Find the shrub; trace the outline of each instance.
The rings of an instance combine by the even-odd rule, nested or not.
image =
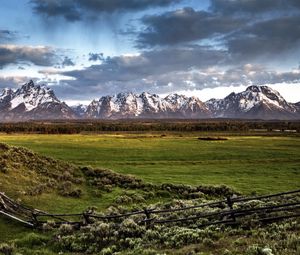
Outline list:
[[[203,241],[202,240],[204,246],[209,247],[213,247],[214,245],[214,241],[212,239],[208,238],[204,238]]]
[[[43,235],[41,235],[34,233],[29,233],[22,238],[17,240],[15,243],[17,247],[23,247],[32,248],[36,246],[40,246],[47,243],[49,241],[48,238]]]
[[[267,247],[263,248],[257,245],[251,245],[251,247],[250,245],[246,251],[246,255],[273,255],[272,251],[271,249]]]
[[[144,234],[145,230],[142,226],[138,225],[135,221],[129,218],[127,219],[125,219],[121,224],[119,230],[119,236],[125,238],[132,237],[136,237],[134,238],[140,237]]]
[[[50,231],[54,229],[56,225],[55,221],[52,221],[50,220],[45,223],[43,223],[42,228],[44,231]]]
[[[300,253],[300,236],[295,234],[292,234],[287,237],[287,247],[290,249],[292,249]]]
[[[5,173],[5,174],[9,172],[9,168],[8,164],[6,160],[2,158],[0,161],[0,172]]]
[[[59,228],[59,232],[64,235],[73,233],[74,230],[72,225],[68,224],[62,224]]]
[[[132,198],[126,195],[122,195],[124,196],[119,196],[113,201],[117,204],[129,204],[133,202]]]
[[[58,189],[58,193],[63,196],[75,197],[77,198],[81,196],[81,190],[79,189],[75,189],[70,181],[65,181],[59,185]]]
[[[13,254],[14,248],[12,245],[6,243],[2,243],[1,245],[0,243],[0,253],[4,254],[5,255],[11,255]]]

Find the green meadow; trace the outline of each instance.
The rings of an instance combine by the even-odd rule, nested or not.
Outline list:
[[[269,193],[297,189],[300,182],[300,137],[294,136],[225,136],[229,139],[225,141],[205,141],[196,139],[202,134],[186,134],[169,133],[162,135],[158,133],[136,134],[120,133],[118,134],[56,135],[22,134],[0,135],[0,141],[12,145],[25,147],[42,154],[83,166],[89,166],[109,169],[121,173],[134,175],[146,181],[154,183],[180,183],[194,185],[214,185],[225,184],[245,194],[256,193]]]

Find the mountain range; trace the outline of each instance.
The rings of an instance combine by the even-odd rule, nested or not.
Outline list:
[[[240,93],[232,93],[223,99],[211,99],[206,102],[202,102],[198,97],[188,97],[183,95],[173,94],[163,97],[145,92],[140,94],[128,93],[121,93],[111,96],[104,96],[97,100],[93,100],[89,105],[85,105],[69,106],[57,98],[53,90],[45,86],[35,85],[32,80],[17,89],[18,90],[4,89],[0,95],[0,121],[18,121],[44,119],[113,119],[136,118],[184,118],[189,119],[228,118],[251,119],[300,119],[300,102],[295,104],[289,103],[276,91],[267,86],[250,86],[244,91]]]

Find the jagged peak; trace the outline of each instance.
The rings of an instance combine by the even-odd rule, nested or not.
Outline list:
[[[42,84],[36,84],[32,81],[34,80],[30,80],[29,82],[22,85],[19,89],[19,90],[24,91],[29,91],[33,89],[35,89],[39,91],[40,90],[41,90],[52,92],[54,93],[53,90],[44,84],[40,85]]]
[[[279,92],[275,90],[268,86],[264,85],[253,85],[248,87],[247,86],[246,93],[247,91],[250,92],[260,92],[265,94],[268,93],[272,93],[278,95],[279,95]]]
[[[221,100],[225,100],[235,98],[238,94],[234,92],[231,92],[230,94],[223,99],[219,99]]]
[[[173,99],[176,98],[174,99],[179,98],[187,98],[187,96],[181,94],[175,93],[171,93],[173,94],[170,94],[164,98],[167,99]]]
[[[195,96],[192,96],[188,98],[189,102],[192,102],[203,103],[199,98]]]
[[[31,80],[27,83],[26,83],[14,92],[11,95],[10,105],[11,109],[13,109],[23,104],[25,105],[26,111],[30,111],[42,104],[45,103],[49,102],[53,102],[60,103],[60,102],[55,95],[53,90],[49,88],[48,89],[45,85],[39,86],[41,85],[35,85],[33,81]]]
[[[176,93],[172,94],[171,94],[164,98],[165,101],[172,104],[181,106],[189,102],[191,98],[188,97],[184,95],[180,95]]]
[[[264,97],[275,102],[275,101],[283,104],[287,104],[286,100],[281,96],[279,92],[275,90],[268,86],[252,86],[248,87],[245,93],[250,92],[250,93],[252,92],[257,93],[258,97],[260,93],[262,95],[264,95],[261,97]]]
[[[4,88],[2,91],[1,95],[0,96],[2,98],[6,96],[11,95],[14,93],[14,90],[10,88]]]
[[[252,86],[247,87],[246,91],[255,92],[262,92],[262,90],[261,86],[254,85],[250,85]]]
[[[20,89],[22,91],[27,91],[33,88],[35,88],[35,84],[34,84],[33,80],[30,80],[29,82],[22,85]]]
[[[99,103],[101,99],[102,98],[98,99],[93,99],[89,105],[94,105]]]
[[[148,92],[142,92],[140,95],[140,97],[144,97],[142,96],[147,97],[154,97],[158,98],[160,96],[154,93],[155,94],[152,94]]]
[[[27,84],[29,86],[30,86],[34,87],[35,85],[33,81],[34,80],[30,80]]]
[[[222,99],[212,98],[208,100],[207,99],[206,103],[215,102],[220,100]]]

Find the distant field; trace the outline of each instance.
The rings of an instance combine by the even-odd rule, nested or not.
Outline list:
[[[233,136],[228,136],[228,141],[201,141],[197,139],[197,134],[191,134],[183,137],[177,134],[168,134],[164,136],[157,134],[122,134],[116,135],[109,134],[95,135],[37,135],[33,134],[25,135],[0,135],[0,142],[4,142],[12,145],[23,146],[45,155],[79,164],[111,169],[121,173],[132,174],[154,183],[170,182],[195,185],[206,184],[225,184],[245,193],[255,192],[260,193],[268,193],[299,188],[300,182],[300,137]]]

